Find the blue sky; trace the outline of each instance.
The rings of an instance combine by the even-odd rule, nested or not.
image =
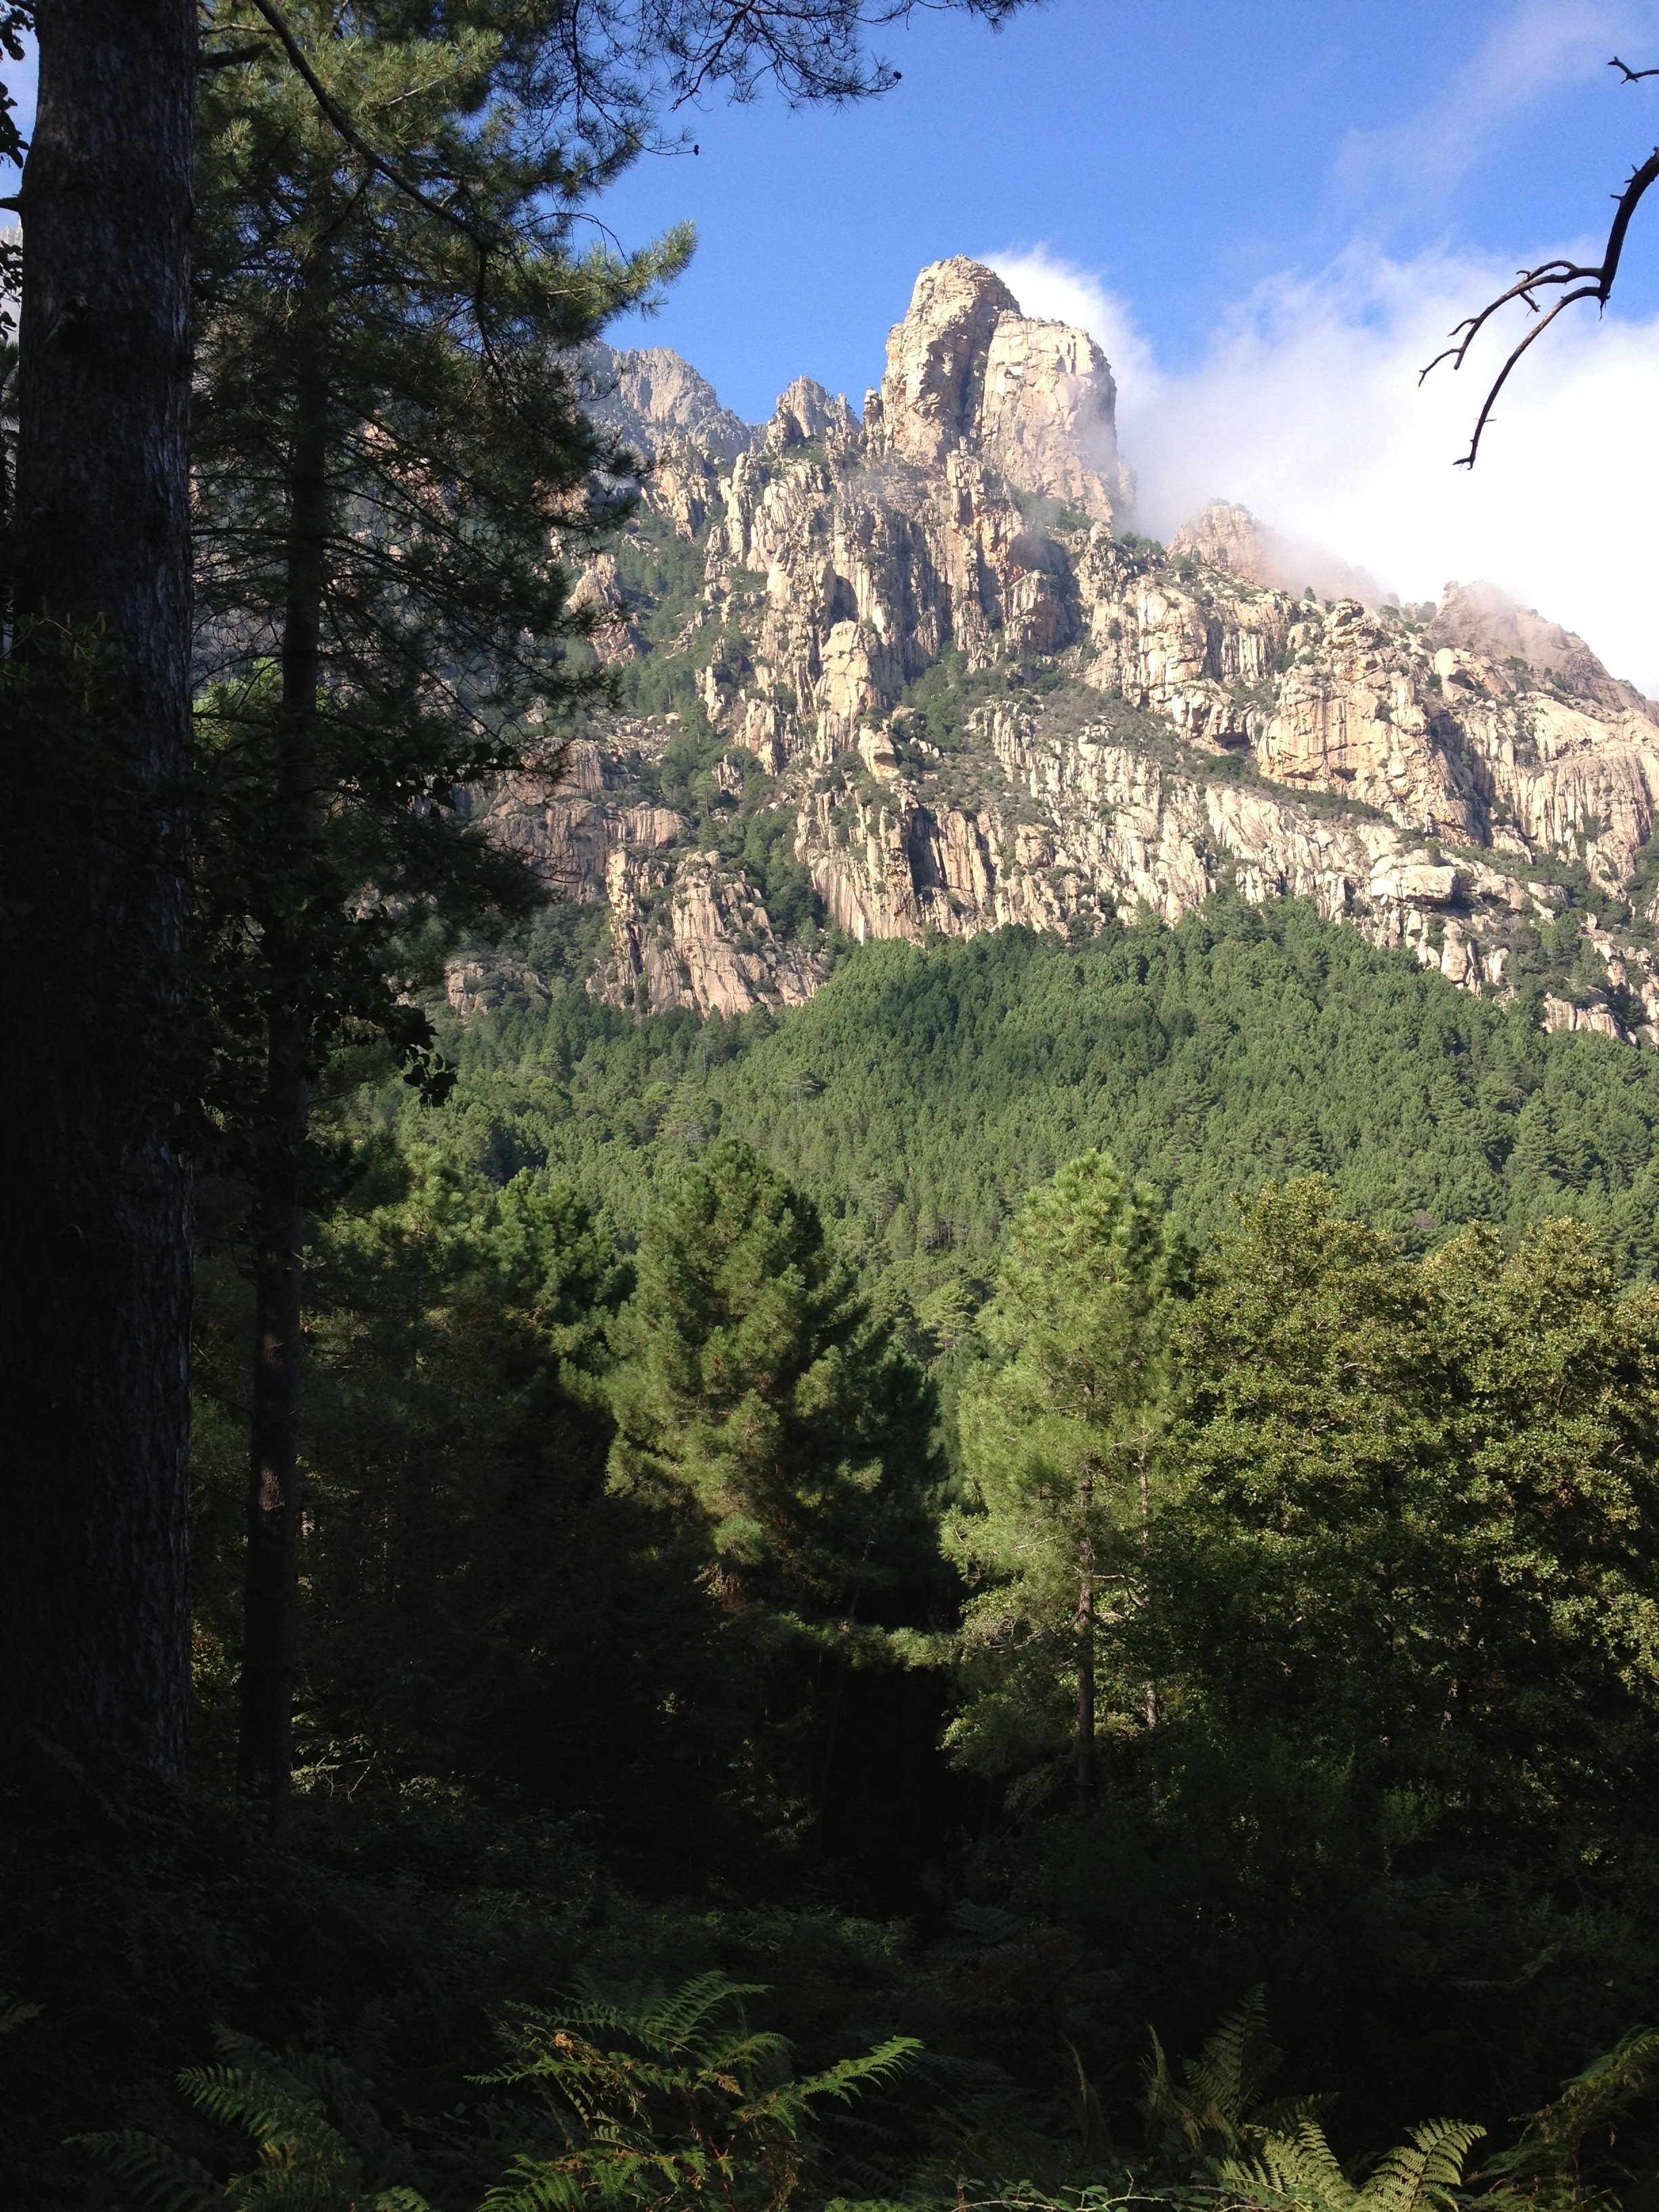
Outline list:
[[[860,403],[921,265],[953,252],[994,260],[1028,311],[1085,324],[1117,368],[1123,447],[1141,483],[1141,526],[1164,536],[1206,496],[1236,496],[1289,532],[1333,547],[1411,599],[1434,595],[1447,578],[1486,575],[1583,632],[1613,667],[1659,694],[1659,194],[1633,234],[1614,313],[1553,331],[1516,380],[1473,477],[1452,468],[1480,397],[1476,368],[1419,390],[1415,375],[1456,317],[1508,282],[1517,264],[1565,250],[1597,259],[1614,189],[1659,139],[1659,84],[1621,86],[1607,58],[1659,64],[1659,0],[1046,0],[995,34],[962,16],[930,11],[876,40],[904,78],[883,100],[844,112],[790,113],[775,96],[687,115],[700,155],[643,159],[596,209],[622,242],[635,245],[688,216],[699,228],[697,257],[656,317],[617,325],[615,342],[676,346],[751,421],[803,371]]]
[[[854,112],[791,114],[775,100],[690,118],[702,151],[696,158],[647,159],[611,193],[605,218],[629,243],[688,215],[701,234],[697,259],[647,333],[693,358],[740,413],[763,417],[781,386],[803,370],[857,399],[879,371],[883,339],[921,264],[950,253],[1044,246],[1132,304],[1139,330],[1167,368],[1198,362],[1228,311],[1261,281],[1325,266],[1358,238],[1400,257],[1452,246],[1508,264],[1586,233],[1601,216],[1608,191],[1659,137],[1659,90],[1620,86],[1607,56],[1659,59],[1659,7],[1481,4],[1481,0],[1328,1],[1048,0],[994,34],[968,19],[934,13],[878,39],[904,78],[883,100]],[[1659,209],[1626,275],[1627,313],[1659,304]]]
[[[617,328],[617,343],[672,344],[696,362],[740,414],[759,420],[792,376],[806,372],[860,404],[921,265],[956,252],[994,260],[1029,311],[1083,323],[1103,343],[1118,373],[1124,448],[1141,482],[1141,526],[1164,536],[1207,496],[1236,496],[1291,533],[1336,549],[1411,599],[1434,596],[1449,578],[1485,575],[1584,633],[1614,668],[1659,694],[1659,194],[1631,240],[1614,313],[1553,331],[1508,398],[1473,477],[1450,465],[1467,443],[1480,365],[1418,389],[1417,373],[1458,318],[1548,253],[1598,259],[1613,191],[1659,139],[1659,83],[1624,86],[1607,60],[1659,64],[1659,0],[1048,0],[994,35],[970,21],[935,12],[878,40],[904,79],[882,102],[842,113],[792,114],[775,100],[693,117],[698,157],[643,160],[609,196],[605,218],[630,244],[686,216],[698,225],[698,255],[657,317]]]

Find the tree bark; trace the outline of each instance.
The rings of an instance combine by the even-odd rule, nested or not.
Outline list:
[[[1143,1560],[1149,1559],[1151,1550],[1151,1477],[1146,1451],[1144,1447],[1139,1455],[1139,1484],[1141,1518],[1141,1544]],[[1162,1715],[1157,1682],[1148,1680],[1144,1688],[1144,1711],[1148,1727],[1157,1726]]]
[[[176,1774],[185,1753],[189,1651],[185,1542],[191,1262],[181,956],[187,905],[181,800],[189,743],[189,297],[197,27],[193,0],[40,0],[38,118],[21,192],[24,245],[3,854],[7,969],[27,1007],[27,1050],[0,1086],[0,1158],[4,1159],[0,1336],[9,1367],[5,1536],[0,1549],[0,1729],[13,1741],[41,1736],[93,1761]]]
[[[298,1462],[305,1231],[301,1164],[310,1110],[311,991],[302,914],[318,830],[318,696],[322,675],[321,619],[327,572],[329,396],[321,333],[317,331],[297,380],[286,546],[276,815],[278,902],[264,920],[270,966],[266,1090],[256,1179],[255,1334],[252,1376],[239,1780],[262,1805],[273,1832],[285,1825],[292,1778],[292,1717],[297,1652],[300,1508]],[[313,296],[325,293],[325,264],[312,272]]]
[[[1084,1522],[1078,1546],[1079,1602],[1077,1620],[1078,1656],[1078,1690],[1076,1781],[1079,1808],[1086,1811],[1093,1804],[1096,1784],[1095,1743],[1097,1711],[1095,1632],[1096,1628],[1095,1559],[1088,1518],[1092,1510],[1094,1488],[1092,1478],[1086,1478],[1080,1487]]]
[[[240,1785],[262,1806],[270,1829],[278,1832],[286,1822],[292,1776],[292,1717],[297,1650],[297,1589],[300,1516],[298,1459],[305,1218],[301,1197],[297,1149],[290,1144],[289,1161],[271,1160],[261,1172],[254,1272],[255,1339],[253,1351],[239,1767]],[[285,1007],[270,1022],[267,1103],[273,1152],[296,1127],[302,1139],[309,1108],[303,1027]]]

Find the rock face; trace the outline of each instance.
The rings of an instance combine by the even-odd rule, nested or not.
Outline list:
[[[908,312],[888,339],[886,374],[866,414],[875,451],[887,451],[927,467],[937,467],[977,430],[991,341],[1003,313],[1018,314],[1018,302],[994,272],[957,257],[924,269],[918,277]]]
[[[669,438],[683,439],[728,460],[748,447],[755,434],[720,404],[712,386],[679,356],[666,348],[617,351],[601,343],[592,346],[584,363],[589,412],[637,451],[654,453]]]
[[[1613,678],[1581,637],[1524,608],[1488,582],[1465,586],[1449,582],[1428,627],[1430,635],[1438,641],[1492,661],[1522,660],[1535,674],[1559,678],[1562,688],[1617,712],[1629,709],[1659,722],[1659,703],[1646,699],[1631,685]]]
[[[1286,537],[1262,523],[1248,510],[1234,503],[1218,501],[1212,502],[1174,534],[1169,550],[1173,555],[1190,554],[1244,579],[1298,595],[1311,590],[1325,599],[1352,598],[1373,609],[1391,599],[1376,578],[1328,550]]]
[[[1062,325],[1026,319],[1002,281],[977,264],[958,258],[930,266],[919,276],[908,314],[889,337],[886,375],[866,406],[871,448],[938,470],[952,453],[973,454],[1019,490],[1057,501],[1109,524],[1128,507],[1115,436],[1115,386],[1104,355],[1087,333]]]
[[[923,270],[864,415],[803,377],[761,428],[739,424],[689,366],[662,352],[611,356],[599,365],[610,425],[656,456],[635,524],[584,573],[577,595],[605,617],[596,641],[633,702],[580,738],[556,789],[516,781],[475,795],[495,836],[526,854],[566,901],[605,906],[609,926],[588,988],[638,1012],[790,1006],[811,994],[846,939],[965,933],[1012,921],[1071,933],[1148,909],[1172,920],[1224,884],[1255,901],[1292,893],[1481,993],[1523,993],[1546,1022],[1651,1039],[1659,1015],[1659,959],[1645,856],[1659,807],[1659,708],[1609,674],[1583,641],[1483,586],[1449,586],[1438,606],[1400,610],[1358,572],[1323,556],[1340,595],[1305,597],[1311,556],[1224,503],[1207,508],[1164,550],[1127,535],[1131,487],[1117,456],[1111,369],[1086,333],[1028,318],[993,272],[958,258]],[[456,966],[451,994],[464,1011],[542,988],[523,963],[483,957]]]

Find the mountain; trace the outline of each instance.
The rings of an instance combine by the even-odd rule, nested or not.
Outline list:
[[[635,1014],[798,1005],[814,994],[851,941],[966,937],[1014,921],[1075,939],[1145,911],[1171,922],[1226,885],[1253,903],[1293,895],[1479,994],[1521,1000],[1547,1025],[1659,1039],[1658,854],[1647,855],[1659,787],[1659,708],[1609,673],[1584,641],[1485,586],[1449,586],[1439,604],[1399,607],[1359,571],[1283,539],[1238,507],[1213,505],[1163,547],[1135,533],[1133,482],[1118,452],[1111,368],[1086,332],[1029,317],[993,271],[958,258],[923,270],[862,416],[806,378],[789,386],[767,425],[742,425],[691,368],[666,351],[597,354],[589,380],[603,419],[654,463],[636,516],[580,581],[626,705],[579,730],[559,788],[524,778],[474,795],[493,835],[524,853],[566,900],[603,911],[586,983],[596,997]],[[458,1010],[544,1000],[548,980],[520,951],[459,961],[449,984]]]

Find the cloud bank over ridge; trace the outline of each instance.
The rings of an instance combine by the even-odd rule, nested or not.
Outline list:
[[[1419,388],[1417,375],[1458,319],[1513,280],[1508,267],[1445,250],[1400,258],[1358,244],[1317,273],[1263,282],[1230,313],[1196,366],[1172,372],[1160,366],[1124,305],[1092,273],[1037,245],[980,256],[1007,282],[1026,313],[1086,327],[1107,351],[1118,380],[1122,452],[1139,477],[1141,528],[1164,539],[1209,498],[1235,499],[1286,535],[1330,548],[1408,599],[1436,599],[1446,580],[1486,578],[1583,635],[1613,671],[1659,695],[1659,322],[1565,317],[1528,356],[1507,390],[1474,472],[1455,467],[1490,378],[1512,341],[1494,342],[1458,376],[1442,368]]]

